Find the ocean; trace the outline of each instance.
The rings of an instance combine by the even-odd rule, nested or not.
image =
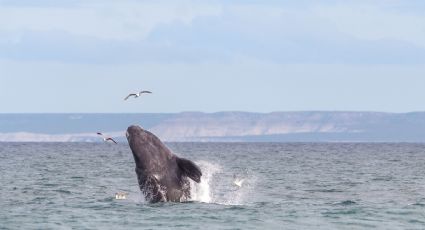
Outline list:
[[[201,167],[203,174],[201,184],[192,184],[192,201],[183,203],[162,203],[152,204],[145,202],[138,188],[133,157],[127,144],[89,143],[0,143],[0,229],[425,229],[425,144],[389,143],[167,143],[173,152],[180,156],[193,160]],[[115,200],[115,192],[128,192],[127,199]],[[244,181],[240,187],[233,184],[236,179]]]

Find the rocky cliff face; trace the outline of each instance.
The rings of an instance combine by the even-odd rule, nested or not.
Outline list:
[[[317,116],[297,116],[289,114],[278,113],[266,114],[256,114],[232,112],[231,113],[209,114],[188,113],[179,115],[153,127],[152,130],[159,135],[172,139],[179,138],[204,137],[246,136],[255,135],[267,135],[306,132],[316,132],[337,131],[338,129],[334,124],[327,122],[323,122],[321,117]]]
[[[98,137],[94,134],[98,131],[106,132],[122,141],[125,141],[125,130],[129,124],[138,124],[153,132],[166,141],[421,141],[425,141],[425,113],[409,113],[403,114],[368,112],[316,112],[276,112],[264,114],[260,113],[234,112],[207,113],[193,112],[187,112],[175,114],[80,114],[76,115],[62,114],[30,114],[0,115],[0,141],[98,141]]]
[[[360,133],[372,131],[375,126],[385,126],[384,121],[392,119],[392,114],[364,112],[277,112],[266,114],[261,114],[236,112],[207,114],[201,113],[185,113],[179,114],[155,126],[151,127],[151,130],[166,139],[171,140],[182,140],[213,137],[213,138],[222,137],[261,136],[292,134],[314,133],[318,134],[323,133]]]

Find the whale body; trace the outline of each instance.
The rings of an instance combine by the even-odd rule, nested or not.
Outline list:
[[[152,133],[136,125],[131,125],[127,130],[126,136],[133,155],[136,166],[136,172],[139,186],[146,200],[153,203],[170,201],[173,202],[182,202],[191,199],[190,190],[190,183],[189,178],[198,183],[200,182],[202,174],[201,170],[196,164],[189,160],[179,157],[174,154],[163,144],[159,138]]]

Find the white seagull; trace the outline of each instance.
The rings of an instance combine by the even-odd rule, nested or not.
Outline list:
[[[106,142],[110,141],[116,144],[118,143],[112,138],[110,137],[105,137],[102,133],[98,132],[96,133],[101,136],[102,136],[104,142]]]
[[[233,177],[234,179],[233,184],[239,187],[242,187],[242,185],[245,179],[241,178],[238,178],[235,174]]]
[[[147,93],[151,94],[153,92],[144,90],[142,91],[141,91],[138,93],[132,93],[127,96],[124,100],[127,100],[128,98],[133,96],[135,98],[140,97],[143,93]]]
[[[233,184],[239,187],[242,187],[242,185],[245,179],[235,179],[233,183],[235,183]]]

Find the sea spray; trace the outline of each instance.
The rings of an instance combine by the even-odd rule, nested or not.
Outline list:
[[[191,182],[191,192],[192,200],[207,203],[211,203],[212,201],[213,193],[212,195],[211,185],[213,177],[213,176],[221,170],[220,166],[217,165],[209,162],[203,161],[199,161],[201,162],[197,162],[197,163],[201,169],[202,173],[201,181],[200,183],[196,183],[192,181]]]
[[[218,164],[205,161],[200,161],[196,164],[201,168],[202,173],[201,182],[197,183],[191,181],[191,200],[194,201],[206,203],[211,203],[227,205],[240,205],[244,204],[244,200],[254,188],[255,178],[251,173],[245,172],[242,178],[244,181],[241,187],[235,186],[233,176],[236,172],[231,169],[222,167]]]

